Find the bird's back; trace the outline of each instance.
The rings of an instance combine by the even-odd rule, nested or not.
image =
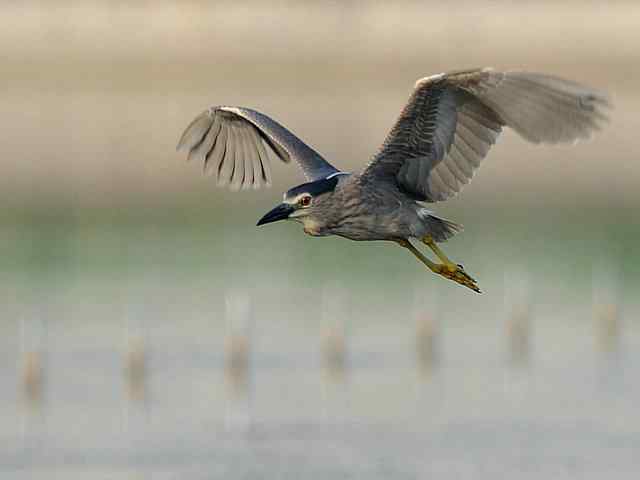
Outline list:
[[[401,190],[395,182],[380,181],[374,182],[365,176],[353,174],[343,180],[333,193],[317,205],[318,216],[325,219],[326,234],[332,234],[355,240],[394,240],[411,237],[418,238],[426,236],[429,224],[427,220],[429,211]]]

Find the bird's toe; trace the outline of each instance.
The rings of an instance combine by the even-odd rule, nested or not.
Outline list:
[[[452,265],[442,269],[441,271],[441,275],[462,285],[478,293],[481,293],[476,280],[467,273],[462,266],[463,265],[457,264],[459,265]]]

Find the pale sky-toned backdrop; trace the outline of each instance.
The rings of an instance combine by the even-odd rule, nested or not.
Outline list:
[[[583,201],[635,207],[639,201],[640,164],[637,160],[640,99],[634,79],[640,74],[640,5],[636,2],[539,2],[524,6],[510,2],[457,2],[455,8],[440,2],[157,2],[13,2],[2,7],[4,26],[0,33],[3,154],[0,158],[0,187],[3,204],[16,206],[42,198],[45,204],[60,198],[82,206],[123,204],[130,201],[171,202],[186,192],[196,192],[214,203],[227,197],[201,178],[196,167],[186,166],[173,150],[179,133],[195,114],[210,104],[237,104],[254,107],[273,115],[343,169],[359,169],[380,144],[418,78],[446,70],[489,65],[499,68],[519,68],[553,73],[608,91],[616,107],[609,127],[588,144],[550,149],[529,146],[510,134],[504,135],[470,187],[463,194],[469,203],[502,200],[503,195],[513,196],[515,201],[535,201],[541,195],[559,202]],[[276,191],[302,178],[294,168],[277,168]],[[271,198],[262,193],[250,193],[252,199]]]

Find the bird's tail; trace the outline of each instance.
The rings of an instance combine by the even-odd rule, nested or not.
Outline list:
[[[430,236],[437,242],[443,242],[447,240],[463,230],[463,226],[452,221],[429,214],[425,219],[425,225]]]

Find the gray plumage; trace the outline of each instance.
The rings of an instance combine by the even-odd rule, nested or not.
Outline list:
[[[434,244],[448,239],[463,229],[459,224],[437,217],[424,204],[446,200],[457,194],[471,179],[504,127],[510,127],[529,142],[554,144],[572,142],[588,138],[607,121],[606,111],[611,106],[605,94],[576,83],[548,75],[517,71],[501,72],[485,68],[436,75],[418,80],[407,104],[379,150],[361,173],[349,174],[338,170],[288,130],[272,119],[251,109],[236,107],[212,107],[196,118],[183,133],[177,148],[187,150],[190,157],[202,160],[206,170],[216,174],[220,185],[230,184],[234,188],[271,184],[271,173],[264,143],[283,161],[296,160],[309,182],[287,192],[282,203],[260,220],[259,225],[282,219],[296,220],[304,225],[305,232],[315,236],[336,235],[355,240],[393,240],[410,249],[424,262],[429,262],[408,243],[410,239],[420,239],[430,246],[452,272],[451,276],[438,272],[471,288],[478,289],[460,267],[454,273],[452,264]],[[457,274],[466,275],[464,281],[454,278]]]
[[[418,81],[412,96],[386,140],[365,173],[380,178],[394,177],[401,187],[420,199],[432,202],[442,201],[455,195],[468,183],[505,126],[512,128],[525,139],[535,143],[565,143],[587,138],[607,120],[603,110],[609,106],[606,96],[592,89],[551,76],[524,72],[497,72],[491,69],[482,69],[431,76]]]
[[[257,189],[263,184],[271,186],[271,173],[268,156],[263,142],[267,144],[281,160],[288,163],[292,159],[296,161],[309,181],[319,179],[339,171],[316,152],[279,123],[263,114],[248,108],[224,106],[210,108],[195,118],[185,130],[178,143],[177,150],[188,149],[188,159],[196,158],[203,161],[205,171],[217,174],[219,186],[230,185],[235,188],[252,186]]]

